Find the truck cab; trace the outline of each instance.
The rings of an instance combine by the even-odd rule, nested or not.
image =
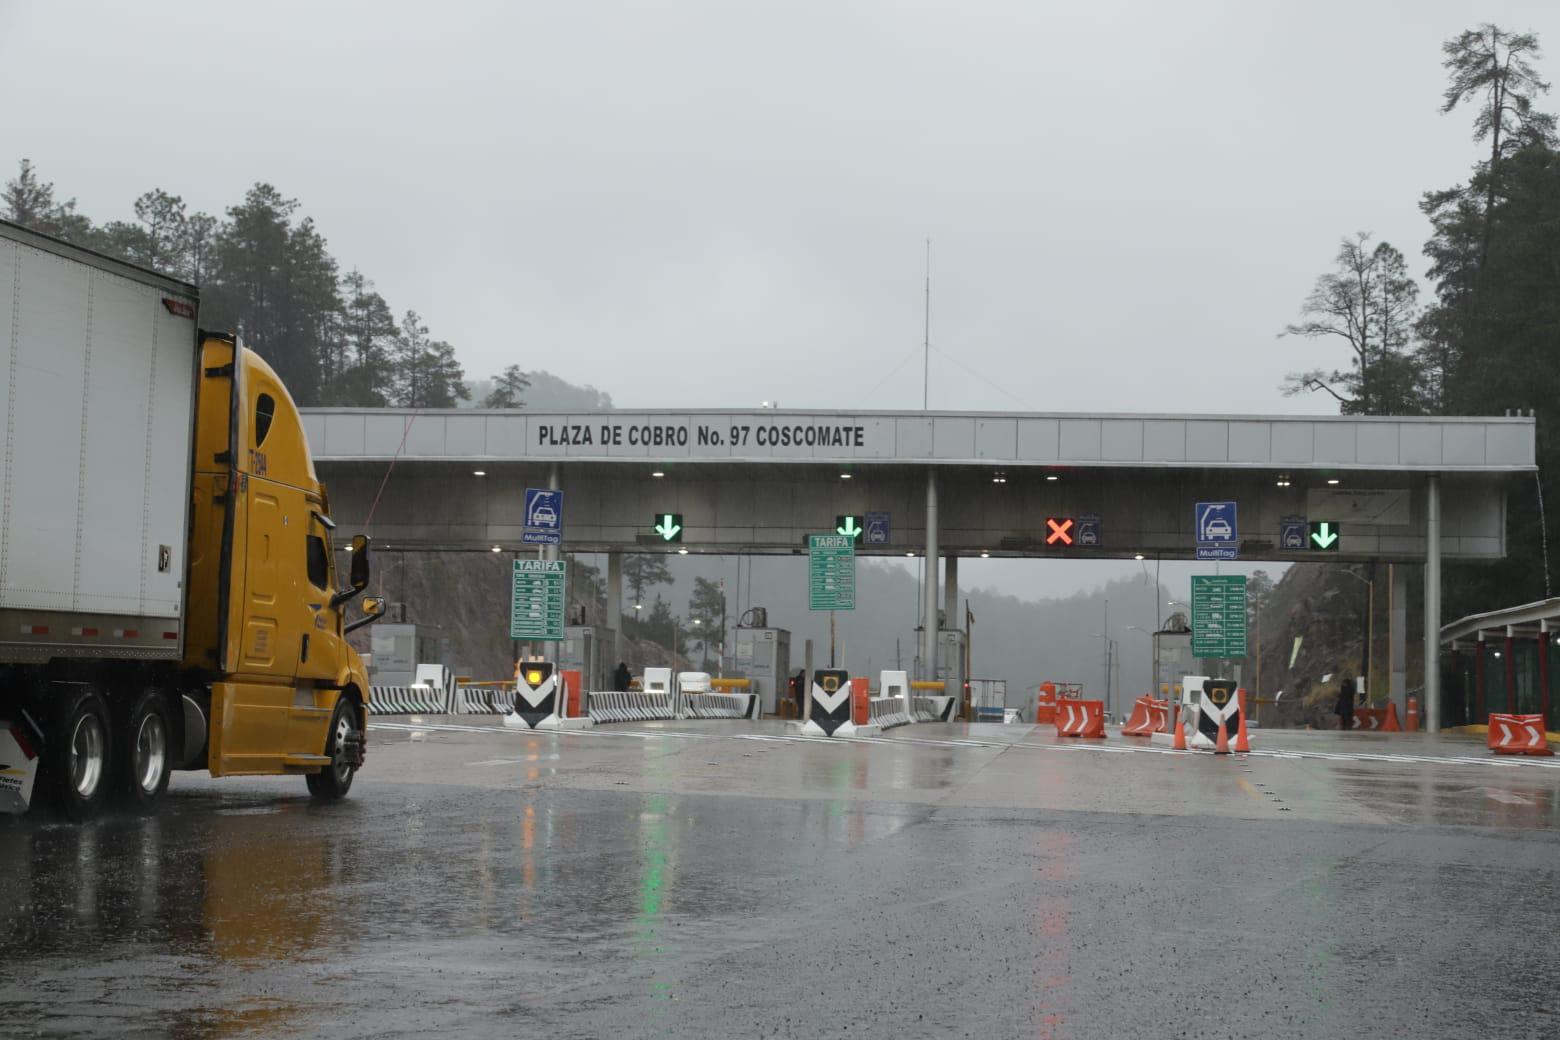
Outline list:
[[[274,369],[232,337],[207,333],[202,340],[193,475],[189,587],[192,602],[216,604],[216,610],[190,612],[184,662],[187,672],[209,676],[208,697],[192,699],[207,733],[201,749],[186,732],[184,767],[208,769],[214,775],[302,773],[316,794],[340,797],[361,763],[369,686],[365,666],[345,638],[350,628],[373,620],[381,610],[376,600],[366,601],[364,618],[349,625],[346,606],[367,586],[369,542],[360,535],[348,545],[350,580],[342,589],[327,492],[317,477],[296,406]]]

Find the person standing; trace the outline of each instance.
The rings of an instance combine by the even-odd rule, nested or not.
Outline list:
[[[1355,701],[1355,684],[1352,678],[1345,677],[1341,681],[1334,712],[1340,719],[1339,727],[1341,731],[1347,731],[1353,729]]]
[[[613,682],[615,691],[624,692],[628,691],[632,679],[632,675],[626,663],[621,661],[614,672]]]

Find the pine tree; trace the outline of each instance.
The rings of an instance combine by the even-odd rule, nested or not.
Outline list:
[[[523,392],[531,386],[531,381],[521,370],[518,365],[510,365],[500,374],[493,377],[493,388],[483,400],[483,407],[498,409],[516,409],[524,407]]]

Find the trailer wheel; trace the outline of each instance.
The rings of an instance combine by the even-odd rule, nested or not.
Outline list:
[[[116,793],[131,808],[143,812],[152,810],[165,794],[172,769],[172,728],[167,697],[159,689],[146,689],[134,697],[117,730],[118,744],[114,758],[117,772]]]
[[[79,822],[92,818],[102,809],[108,795],[111,762],[109,713],[103,697],[91,686],[58,686],[58,702],[47,733],[42,781],[47,799],[68,819]]]
[[[331,759],[331,764],[324,767],[318,772],[305,776],[310,793],[316,801],[331,802],[345,797],[349,791],[361,760],[361,747],[364,736],[362,730],[358,728],[359,718],[355,703],[345,695],[338,699],[330,721],[324,754]]]

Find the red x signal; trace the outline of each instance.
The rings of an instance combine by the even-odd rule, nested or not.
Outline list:
[[[1072,545],[1074,540],[1072,533],[1075,521],[1071,518],[1046,518],[1047,530],[1045,545]]]

